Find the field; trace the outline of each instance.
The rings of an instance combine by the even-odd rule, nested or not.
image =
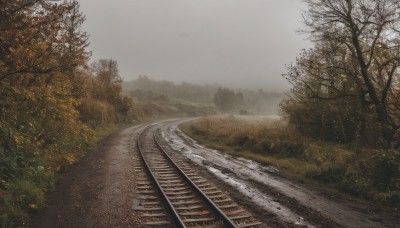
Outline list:
[[[365,148],[358,148],[353,145],[336,144],[309,138],[299,134],[286,125],[284,121],[272,118],[228,116],[212,117],[203,118],[181,125],[181,129],[187,134],[206,146],[226,152],[232,155],[254,160],[266,165],[273,165],[291,176],[305,181],[312,182],[359,197],[387,205],[400,206],[400,183],[398,165],[399,152],[394,150],[376,150]]]

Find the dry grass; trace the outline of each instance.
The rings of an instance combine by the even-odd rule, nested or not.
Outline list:
[[[384,150],[375,150],[365,149],[354,151],[349,145],[335,144],[304,137],[289,127],[285,122],[268,118],[257,118],[229,116],[220,116],[199,119],[180,126],[183,131],[206,146],[226,152],[234,156],[238,156],[257,161],[263,164],[272,165],[296,177],[310,179],[354,195],[362,196],[371,200],[388,204],[400,204],[400,180],[398,171],[389,169],[386,167],[396,167],[400,152]]]
[[[288,128],[285,122],[276,119],[256,117],[258,118],[226,116],[209,118],[203,118],[181,126],[185,132],[208,146],[225,151],[235,156],[240,156],[249,159],[254,160],[267,165],[273,165],[292,174],[303,176],[307,173],[317,171],[319,167],[318,163],[325,159],[321,156],[317,158],[307,153],[308,159],[303,159],[301,156],[304,151],[304,145],[309,139],[305,138]],[[316,162],[310,162],[313,158]]]

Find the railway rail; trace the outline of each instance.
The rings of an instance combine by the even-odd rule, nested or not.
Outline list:
[[[150,125],[142,130],[136,144],[141,158],[141,160],[134,161],[136,165],[143,164],[148,175],[139,177],[138,188],[142,196],[140,202],[136,202],[142,212],[142,217],[146,218],[142,226],[183,227],[260,227],[264,225],[259,222],[224,193],[205,179],[200,176],[189,166],[175,157],[171,156],[169,147],[167,142],[161,137],[156,125]]]

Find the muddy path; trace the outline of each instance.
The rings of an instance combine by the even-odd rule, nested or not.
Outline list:
[[[105,139],[99,144],[97,148],[90,152],[76,164],[69,167],[59,175],[55,191],[50,194],[48,198],[48,208],[34,217],[32,227],[43,228],[66,227],[138,227],[137,216],[131,211],[135,177],[131,159],[135,150],[135,146],[130,142],[136,137],[137,131],[143,126],[134,126],[115,133]]]
[[[236,158],[222,152],[205,148],[181,132],[177,126],[183,121],[175,121],[163,126],[161,129],[166,140],[170,142],[171,147],[194,164],[201,168],[208,171],[216,180],[224,183],[237,195],[237,199],[247,199],[244,201],[250,201],[252,207],[256,207],[255,211],[259,216],[263,216],[263,213],[271,215],[272,219],[281,221],[285,226],[326,227],[400,227],[400,215],[398,212],[385,210],[377,206],[355,200],[343,195],[328,193],[321,190],[316,186],[307,185],[287,177],[277,169],[273,167],[264,166],[256,162],[241,158]],[[242,202],[247,204],[250,202]]]
[[[360,203],[339,195],[328,195],[315,187],[303,184],[290,179],[273,167],[267,167],[251,161],[239,158],[235,158],[221,152],[205,148],[181,132],[177,127],[183,120],[172,120],[157,123],[165,140],[169,142],[170,147],[189,164],[206,178],[225,191],[238,203],[249,211],[258,219],[271,227],[400,227],[400,217],[398,213],[386,211],[372,205]],[[59,176],[55,191],[48,196],[48,208],[34,217],[31,227],[141,227],[141,217],[132,209],[133,201],[136,197],[136,178],[141,175],[146,175],[141,171],[134,168],[132,160],[139,157],[135,144],[139,133],[146,125],[130,127],[115,133],[108,137],[95,149],[89,153],[76,164],[69,167]]]

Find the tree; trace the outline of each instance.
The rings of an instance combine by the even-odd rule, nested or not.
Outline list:
[[[315,49],[304,52],[298,59],[295,65],[289,67],[288,79],[294,86],[294,94],[313,99],[328,101],[338,100],[347,101],[352,100],[352,105],[356,97],[355,112],[363,115],[363,122],[371,114],[369,110],[374,110],[375,119],[379,126],[381,137],[390,145],[400,125],[399,119],[400,115],[399,111],[395,104],[398,100],[399,90],[399,74],[400,54],[399,50],[400,40],[400,2],[396,0],[304,0],[308,5],[308,9],[303,16],[306,28],[303,32],[308,33],[315,45]]]
[[[96,88],[93,88],[93,95],[96,99],[101,100],[105,100],[113,104],[120,94],[122,89],[121,82],[122,84],[122,79],[119,74],[118,64],[115,60],[109,59],[102,59],[92,63],[94,72],[94,78],[96,82]]]
[[[85,15],[80,11],[80,4],[75,0],[63,0],[66,7],[65,11],[66,11],[61,19],[62,21],[62,33],[59,34],[63,36],[63,40],[65,47],[65,53],[62,58],[61,61],[65,62],[70,64],[72,66],[67,69],[66,74],[72,82],[72,94],[78,99],[82,99],[86,94],[86,89],[85,85],[87,80],[83,68],[87,68],[87,63],[92,53],[86,50],[89,45],[89,36],[86,32],[82,30],[82,26],[86,19]]]
[[[119,74],[118,69],[118,65],[116,61],[111,59],[100,59],[92,64],[92,75],[89,76],[87,89],[88,94],[83,100],[79,108],[81,121],[87,124],[93,128],[95,128],[126,119],[133,106],[133,102],[132,99],[126,96],[122,95],[122,79]]]
[[[215,93],[214,98],[214,103],[219,110],[223,112],[231,112],[238,108],[243,102],[244,97],[242,93],[240,92],[236,93],[233,91],[229,89],[223,88],[219,88],[217,92]]]
[[[127,117],[132,104],[131,99],[121,95],[121,79],[118,74],[118,69],[116,61],[100,60],[92,76],[88,66],[90,52],[86,51],[88,44],[88,35],[80,28],[86,17],[79,11],[78,1],[34,0],[22,0],[4,1],[0,0],[0,206],[0,224],[7,227],[27,226],[28,213],[44,205],[44,190],[54,185],[53,174],[62,166],[74,160],[93,133],[89,127],[96,128],[100,121],[110,124],[117,117]],[[93,121],[93,125],[81,121],[84,114],[81,108],[90,98],[93,103],[85,106],[90,114],[93,109],[104,111],[97,122]],[[92,116],[86,117],[91,120]]]
[[[77,62],[71,58],[65,58],[68,54],[66,39],[66,27],[65,20],[71,13],[71,5],[66,2],[58,4],[53,1],[38,0],[22,1],[2,1],[0,7],[0,92],[0,125],[2,129],[1,134],[0,147],[9,154],[16,153],[25,153],[26,157],[33,156],[36,150],[46,148],[70,136],[71,132],[84,128],[77,120],[76,108],[78,101],[70,96],[72,84],[68,76],[67,71],[77,66],[82,66],[84,61]],[[74,59],[85,56],[85,47],[74,51]],[[70,34],[70,40],[81,40],[81,31]],[[27,142],[26,146],[21,144]]]
[[[74,58],[68,57],[68,45],[66,41],[66,28],[65,19],[70,13],[70,4],[47,0],[16,0],[14,1],[0,1],[0,204],[1,224],[8,226],[22,226],[26,224],[24,211],[35,209],[28,205],[36,205],[43,196],[43,190],[51,184],[47,181],[58,166],[68,161],[71,151],[78,151],[90,135],[90,130],[78,120],[79,114],[76,108],[80,102],[72,93],[73,83],[69,74],[70,70],[82,67],[84,61],[74,61],[85,54],[85,50],[81,49],[74,52]],[[21,181],[28,184],[29,188],[17,187]],[[77,32],[73,34],[76,41],[81,33]],[[33,197],[27,196],[34,193],[38,193]]]
[[[78,63],[74,61],[85,53],[84,49],[76,50],[73,59],[69,51],[71,46],[66,43],[67,35],[69,40],[81,40],[83,33],[75,30],[74,34],[68,33],[69,26],[66,25],[65,19],[72,16],[71,5],[66,2],[59,4],[49,0],[34,0],[26,1],[19,0],[15,1],[2,1],[0,8],[0,29],[1,33],[0,38],[0,80],[29,73],[36,77],[36,76],[57,71],[64,71],[76,66]]]
[[[65,61],[72,62],[72,65],[77,66],[84,66],[87,62],[91,54],[90,52],[86,51],[86,49],[89,45],[88,38],[89,40],[89,35],[84,31],[82,31],[82,26],[86,19],[85,15],[80,12],[80,4],[75,0],[69,1],[65,0],[64,3],[67,7],[66,13],[63,18],[63,29],[65,40],[66,50]]]

